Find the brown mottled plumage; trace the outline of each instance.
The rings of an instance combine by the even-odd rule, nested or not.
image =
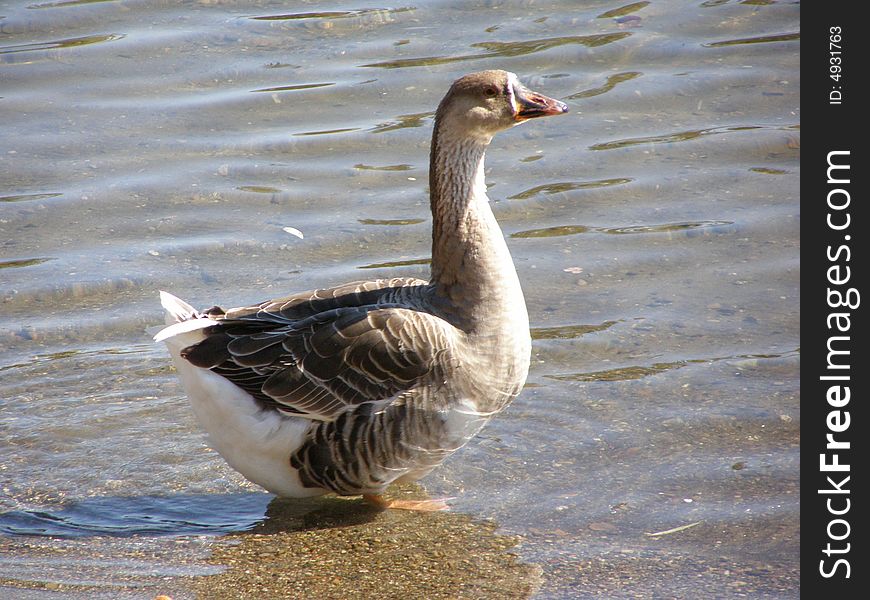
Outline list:
[[[465,443],[495,414],[504,409],[519,392],[527,376],[530,351],[528,318],[520,285],[505,240],[488,204],[483,172],[484,153],[494,134],[530,118],[564,113],[566,105],[523,88],[512,73],[485,70],[456,80],[437,109],[430,158],[430,190],[433,219],[432,272],[430,281],[403,278],[357,282],[225,311],[217,308],[201,313],[169,294],[161,294],[170,325],[155,337],[167,342],[193,407],[217,450],[246,477],[277,494],[297,497],[332,492],[345,495],[364,494],[383,506],[404,507],[399,503],[384,503],[377,497],[392,481],[419,479]]]

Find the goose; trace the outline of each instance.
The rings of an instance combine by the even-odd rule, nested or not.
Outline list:
[[[507,407],[522,389],[529,370],[531,347],[527,309],[518,277],[503,235],[489,205],[484,178],[484,152],[495,134],[530,119],[566,113],[566,104],[525,88],[513,72],[490,70],[465,75],[454,82],[436,110],[430,153],[429,190],[433,224],[430,280],[399,278],[358,281],[226,310],[216,307],[200,311],[165,291],[160,293],[168,324],[154,338],[166,343],[191,406],[212,447],[245,478],[278,496],[298,498],[334,493],[343,496],[359,495],[380,509],[442,510],[448,507],[443,500],[386,500],[382,494],[391,483],[419,480],[467,442],[495,415]]]

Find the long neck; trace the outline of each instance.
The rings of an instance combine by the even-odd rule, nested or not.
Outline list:
[[[484,179],[484,154],[490,138],[472,137],[437,119],[430,157],[430,193],[433,218],[432,269],[431,281],[435,289],[435,298],[458,325],[467,331],[484,335],[498,334],[494,329],[504,329],[506,320],[511,320],[510,326],[528,330],[526,309],[515,268],[500,228],[489,206]]]
[[[439,119],[436,123],[430,155],[430,201],[433,218],[432,263],[432,283],[443,288],[450,288],[466,280],[463,270],[478,230],[481,213],[490,212],[484,181],[484,158],[488,140],[456,136]]]

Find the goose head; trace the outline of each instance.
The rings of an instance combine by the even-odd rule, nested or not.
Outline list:
[[[514,73],[500,70],[489,70],[468,74],[455,81],[440,104],[436,113],[436,121],[441,128],[459,136],[475,138],[487,144],[495,134],[530,119],[561,114],[568,111],[567,104],[530,90],[521,84]]]

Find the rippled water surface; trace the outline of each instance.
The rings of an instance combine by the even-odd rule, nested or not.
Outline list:
[[[273,520],[271,497],[237,476],[204,442],[163,349],[145,331],[162,321],[156,290],[167,289],[200,306],[230,306],[371,276],[427,276],[430,232],[427,193],[428,144],[434,109],[452,79],[472,70],[499,68],[515,71],[528,86],[567,102],[572,112],[498,135],[487,155],[489,193],[525,289],[535,343],[528,387],[509,409],[422,484],[432,496],[454,496],[452,512],[497,524],[496,535],[517,535],[519,560],[540,569],[536,595],[541,598],[710,597],[797,598],[799,519],[799,3],[783,0],[421,2],[391,5],[314,2],[76,0],[0,2],[0,595],[10,598],[204,596],[192,583],[227,568],[209,558],[215,547]],[[329,529],[315,506],[304,527],[328,535]],[[419,590],[438,588],[420,572]],[[365,529],[395,517],[377,514]],[[438,535],[435,520],[419,535]]]

